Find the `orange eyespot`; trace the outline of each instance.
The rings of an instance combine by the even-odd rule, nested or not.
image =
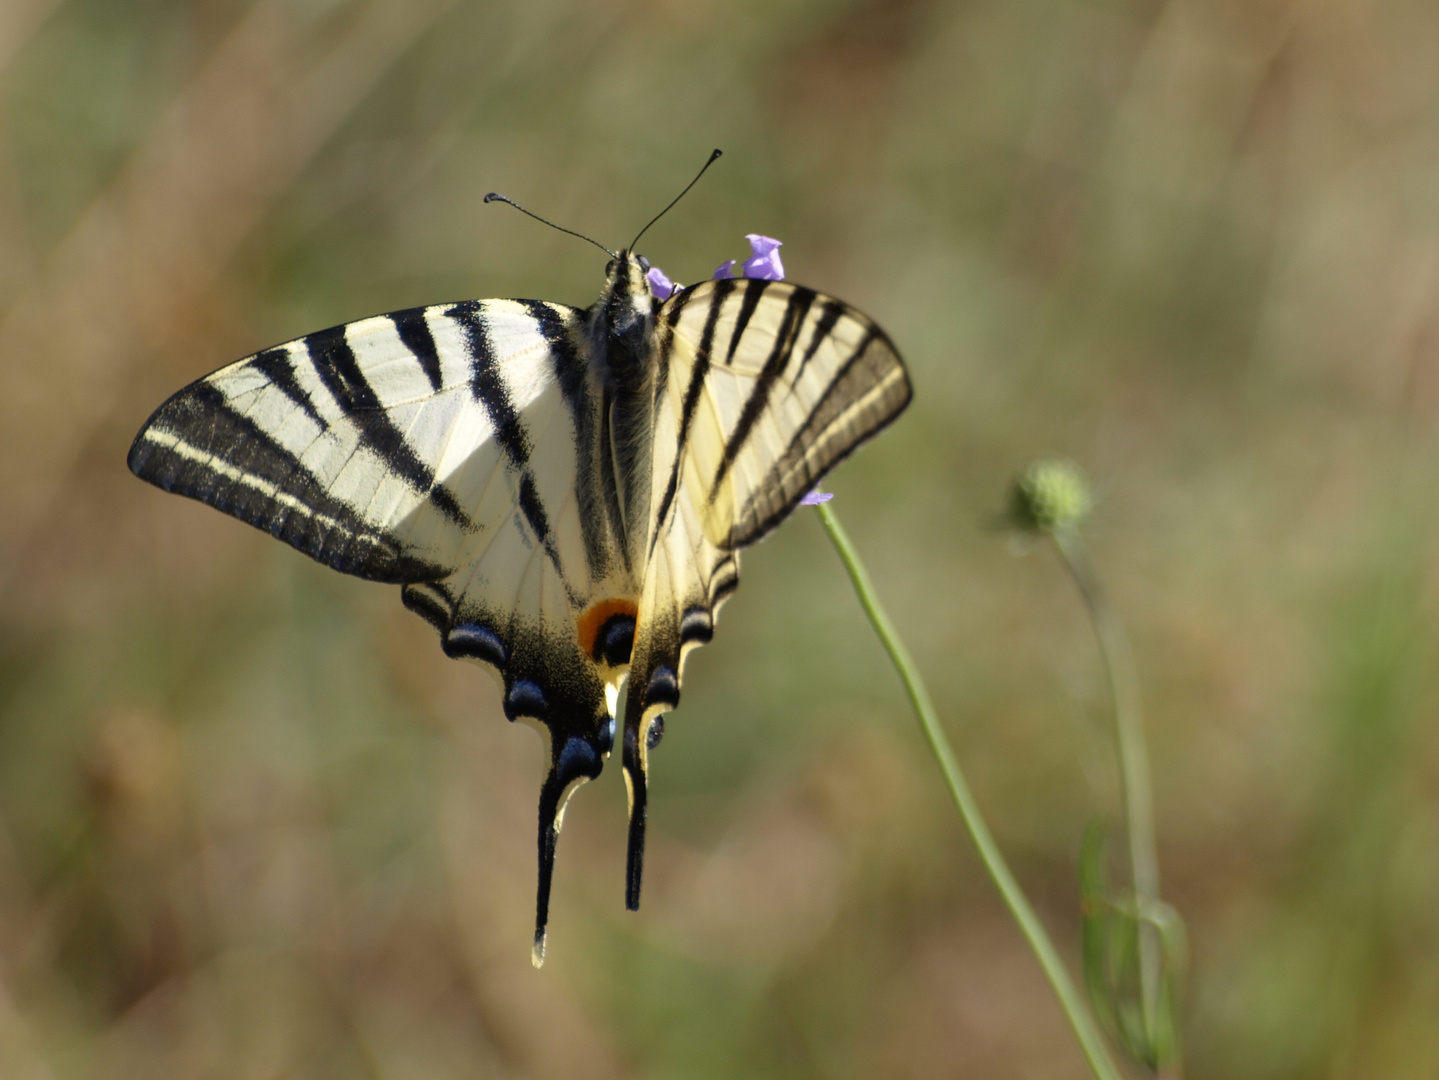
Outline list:
[[[603,662],[613,666],[620,666],[629,662],[638,606],[631,600],[620,598],[609,598],[593,604],[578,616],[577,626],[579,642],[585,653],[597,662]]]

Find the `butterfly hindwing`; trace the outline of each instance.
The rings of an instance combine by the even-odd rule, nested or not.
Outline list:
[[[639,902],[647,808],[648,753],[663,735],[663,715],[678,706],[685,661],[690,650],[711,641],[720,605],[738,587],[738,553],[719,550],[705,538],[698,514],[691,500],[680,499],[666,529],[661,534],[647,563],[639,606],[639,627],[634,646],[624,722],[623,762],[630,799],[630,816],[626,906],[637,910]]]
[[[659,309],[656,322],[655,448],[649,544],[625,720],[624,760],[632,804],[627,902],[637,907],[646,805],[647,747],[656,717],[678,705],[685,652],[709,640],[720,603],[738,584],[738,549],[760,539],[787,517],[832,467],[901,412],[912,396],[907,376],[891,341],[870,319],[841,301],[790,283],[757,279],[720,279],[681,290]]]

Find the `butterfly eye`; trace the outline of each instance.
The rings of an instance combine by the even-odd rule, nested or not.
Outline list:
[[[643,256],[637,256],[637,260],[642,270],[648,272],[651,267],[649,260]]]

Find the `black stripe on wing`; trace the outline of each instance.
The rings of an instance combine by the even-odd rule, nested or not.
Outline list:
[[[576,472],[575,494],[590,579],[603,579],[609,572],[616,553],[612,537],[624,529],[604,418],[607,413],[591,387],[584,340],[578,337],[577,328],[550,304],[542,301],[517,301],[534,320],[549,349],[552,371],[570,412],[575,434]],[[627,557],[627,548],[620,544],[621,557]]]
[[[249,363],[267,378],[270,384],[282,393],[288,400],[317,426],[322,429],[327,426],[315,407],[314,403],[295,377],[294,363],[287,348],[281,346],[264,351],[253,358]]]
[[[806,367],[831,334],[845,310],[846,305],[837,300],[830,298],[824,301],[822,305],[823,314],[816,324],[812,332],[809,344],[791,381],[792,390],[800,385]]]
[[[470,384],[474,399],[484,407],[491,421],[495,438],[517,471],[527,466],[531,452],[531,446],[527,430],[513,404],[488,335],[487,320],[480,305],[470,302],[453,305],[443,313],[455,321],[465,334],[470,360]]]
[[[668,480],[655,521],[655,528],[648,545],[651,558],[676,496],[683,460],[692,423],[711,365],[711,358],[718,320],[726,298],[736,290],[735,279],[720,279],[714,286],[689,382],[683,399],[678,428],[678,438]],[[666,339],[662,362],[668,367],[669,352],[673,341],[673,330],[683,313],[684,303],[673,305],[665,316],[671,337]],[[747,289],[745,301],[753,294],[757,296],[757,290]],[[730,343],[735,344],[739,331]]]
[[[674,328],[681,317],[685,308],[693,298],[696,290],[693,286],[682,290],[673,296],[668,304],[664,305],[666,312],[665,318],[656,322],[657,339],[655,380],[653,398],[655,402],[661,401],[667,391],[671,356],[674,344]]]
[[[444,313],[459,325],[464,333],[471,364],[470,386],[475,400],[485,409],[490,419],[496,440],[519,479],[519,505],[524,518],[552,564],[572,602],[578,606],[581,599],[565,572],[552,529],[533,474],[529,467],[532,445],[528,430],[514,405],[489,338],[485,316],[479,305],[468,302],[451,306]],[[558,343],[547,339],[546,344],[553,353]],[[560,346],[569,344],[566,336]]]
[[[393,313],[388,316],[402,342],[412,353],[428,379],[433,390],[438,393],[443,387],[441,366],[437,347],[422,307]]]
[[[872,322],[777,460],[738,510],[727,547],[735,548],[754,543],[780,524],[823,477],[857,448],[892,422],[909,403],[912,392],[906,373],[890,340]]]
[[[805,318],[817,295],[812,289],[795,288],[789,298],[783,318],[770,353],[727,441],[722,459],[710,488],[709,501],[714,501],[724,480],[747,441],[759,417],[767,406],[774,384],[787,367]],[[732,357],[737,347],[741,331],[738,325],[729,349]],[[811,353],[815,347],[812,342]]]
[[[347,326],[342,325],[308,335],[303,341],[313,368],[341,411],[354,423],[360,434],[361,444],[375,453],[415,492],[426,497],[457,526],[468,531],[474,524],[450,491],[441,484],[435,483],[432,469],[422,461],[390,418],[367,380],[347,339]],[[390,319],[412,325],[425,322],[422,309],[405,318],[406,313],[395,313]],[[425,360],[416,352],[415,358],[424,368]]]
[[[746,279],[744,293],[725,359],[725,365],[731,365],[742,338],[767,286],[765,279]],[[719,303],[724,295],[718,288],[710,302]]]
[[[272,436],[230,406],[222,391],[203,380],[175,394],[156,411],[137,436],[128,456],[129,469],[137,476],[169,492],[194,498],[267,532],[334,569],[368,579],[399,583],[443,576],[448,570],[404,554],[397,540],[373,528],[348,504],[334,497]]]
[[[709,602],[711,609],[715,608],[738,588],[739,583],[738,562],[737,558],[733,553],[716,564],[709,587]]]

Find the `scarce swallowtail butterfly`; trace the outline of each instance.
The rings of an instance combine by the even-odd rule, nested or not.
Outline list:
[[[549,767],[539,798],[539,873],[534,961],[542,962],[555,848],[566,800],[580,784],[596,777],[618,741],[630,798],[626,906],[638,908],[646,821],[648,756],[663,732],[662,715],[678,706],[686,654],[712,638],[717,610],[738,584],[738,553],[782,522],[835,464],[896,417],[912,396],[907,375],[891,341],[873,321],[840,300],[785,281],[726,277],[678,289],[662,301],[647,284],[648,263],[631,246],[611,255],[600,299],[586,310],[538,300],[477,300],[402,310],[323,330],[244,358],[187,386],[161,405],[137,434],[127,461],[137,477],[246,521],[340,572],[402,586],[402,601],[438,629],[445,654],[489,666],[502,682],[505,716],[532,721],[549,739]],[[625,677],[629,686],[621,732],[614,714]]]

